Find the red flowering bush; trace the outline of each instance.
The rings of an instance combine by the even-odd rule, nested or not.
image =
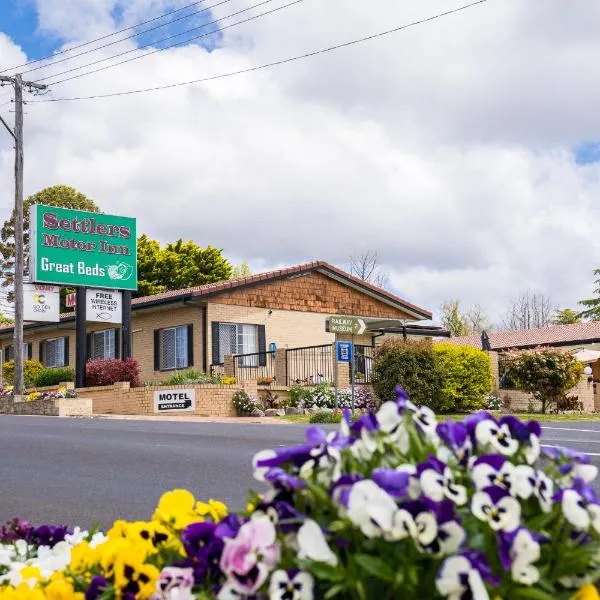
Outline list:
[[[86,382],[89,387],[111,385],[118,382],[130,382],[132,388],[141,386],[139,365],[136,359],[131,358],[124,360],[115,359],[107,360],[89,360],[86,366]]]

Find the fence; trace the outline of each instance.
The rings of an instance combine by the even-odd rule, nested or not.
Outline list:
[[[259,384],[270,384],[276,382],[275,358],[275,352],[261,352],[257,353],[233,355],[233,360],[234,376],[240,381],[257,380]],[[281,385],[286,385],[283,381]]]
[[[314,385],[318,383],[325,382],[333,383],[335,379],[335,372],[333,346],[330,343],[325,345],[286,349],[287,381],[287,386],[298,385]]]
[[[354,384],[371,384],[371,378],[374,352],[375,348],[372,346],[354,344]]]

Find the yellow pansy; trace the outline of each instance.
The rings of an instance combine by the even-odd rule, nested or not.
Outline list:
[[[16,588],[8,587],[10,588],[0,588],[0,600],[45,600],[45,595],[39,588],[31,589],[27,584],[23,583]]]
[[[121,598],[127,594],[132,594],[137,600],[144,600],[151,597],[155,591],[156,583],[160,574],[159,570],[153,565],[145,564],[138,553],[130,549],[120,553],[114,565],[114,581],[117,598]]]
[[[92,549],[87,542],[82,542],[71,549],[71,554],[69,566],[70,571],[76,574],[83,574],[90,570],[92,567],[100,562],[101,554],[100,550],[97,548]]]
[[[170,526],[177,530],[183,530],[189,525],[203,520],[195,509],[195,497],[187,490],[178,489],[167,492],[160,498],[159,503],[153,516],[153,520],[157,521],[165,525]]]
[[[29,565],[20,570],[20,574],[23,578],[23,582],[28,584],[32,589],[38,581],[42,578],[40,570],[38,567]]]
[[[136,546],[128,539],[120,538],[122,539],[109,540],[97,547],[100,553],[100,564],[106,576],[112,576],[115,563],[118,557],[123,553],[133,553],[138,556],[140,561],[144,561],[148,553],[146,547],[142,546]]]
[[[571,600],[600,600],[600,596],[595,586],[591,584],[586,584],[575,593],[571,598]]]
[[[127,536],[127,532],[129,527],[129,523],[123,520],[118,520],[113,523],[112,529],[111,527],[106,534],[109,539],[126,538]]]
[[[56,579],[49,584],[45,589],[46,600],[84,600],[85,597],[83,593],[75,592],[71,584],[64,579]]]
[[[210,499],[207,503],[198,501],[196,504],[196,510],[199,514],[203,516],[210,515],[214,522],[218,522],[227,516],[228,512],[227,506],[224,503]]]

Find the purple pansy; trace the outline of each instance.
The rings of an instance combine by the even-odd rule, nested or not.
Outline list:
[[[105,578],[99,575],[93,577],[85,593],[85,600],[97,600],[103,593],[106,589],[108,584]]]
[[[520,497],[526,499],[530,497],[534,491],[535,477],[535,472],[533,468],[527,465],[514,465],[503,456],[499,454],[488,454],[479,457],[472,462],[471,467],[471,476],[476,488],[480,490],[486,487],[495,485],[505,488],[511,495]]]
[[[452,454],[461,464],[465,464],[471,455],[473,448],[472,442],[467,428],[465,424],[460,422],[456,422],[451,419],[447,420],[437,425],[436,431],[438,436],[446,446],[443,446],[438,449],[438,456],[441,460],[448,461],[449,457],[445,454]]]
[[[66,535],[73,533],[65,526],[48,524],[44,524],[30,529],[29,528],[27,540],[30,544],[41,546],[47,546],[52,547],[58,543],[65,540]]]
[[[540,423],[536,421],[532,421],[524,422],[511,415],[500,417],[500,424],[507,424],[513,438],[518,440],[521,443],[527,444],[524,452],[526,460],[529,464],[533,464],[539,458],[541,450],[540,440],[542,432]]]
[[[598,476],[598,468],[591,464],[591,459],[587,454],[566,448],[554,446],[545,446],[542,450],[542,454],[554,461],[558,464],[558,468],[565,481],[566,485],[570,485],[575,478],[582,478],[586,483],[590,483]]]
[[[482,412],[478,417],[474,416],[467,420],[465,420],[468,428],[473,434],[477,447],[484,451],[489,451],[501,454],[505,456],[512,456],[519,450],[519,440],[513,437],[508,422],[499,422],[488,413]]]
[[[371,479],[391,496],[394,498],[401,498],[407,496],[410,482],[410,476],[407,472],[402,472],[391,469],[386,469],[380,468],[373,471],[371,475]]]
[[[348,508],[349,495],[354,484],[363,479],[361,475],[356,474],[352,475],[343,475],[334,482],[330,489],[330,495],[337,504],[344,508]]]
[[[446,598],[465,600],[488,600],[489,598],[484,581],[496,587],[500,580],[494,576],[484,555],[478,552],[462,552],[461,554],[451,557],[445,560],[436,578],[436,586],[439,593]]]
[[[30,522],[21,520],[16,517],[6,522],[0,529],[0,543],[11,543],[18,540],[27,539],[28,533],[31,528]]]
[[[215,536],[223,540],[229,538],[235,538],[237,535],[239,530],[243,523],[235,513],[231,513],[218,523],[215,529]]]
[[[519,501],[513,498],[505,488],[498,486],[490,486],[478,491],[474,494],[471,502],[471,510],[474,516],[480,520],[488,523],[494,531],[503,531],[507,532],[514,531],[519,525],[521,513],[521,507]]]
[[[530,586],[533,585],[539,581],[540,574],[534,563],[541,557],[540,543],[548,539],[535,533],[524,527],[520,527],[511,532],[503,532],[498,534],[498,543],[499,557],[503,567],[507,571],[511,572],[512,578],[515,582]]]
[[[223,540],[216,536],[217,525],[210,522],[200,522],[189,525],[182,533],[181,540],[188,558],[180,563],[179,567],[192,567],[195,582],[199,584],[212,572],[219,572],[219,563],[224,546]]]
[[[288,491],[302,489],[306,487],[306,482],[298,477],[288,474],[286,471],[279,467],[274,467],[267,471],[264,476],[265,481],[271,484],[275,488]]]
[[[561,503],[563,515],[568,522],[580,531],[587,531],[591,525],[595,531],[600,533],[600,500],[593,489],[583,479],[575,478],[572,488],[562,489],[554,496],[554,500]]]

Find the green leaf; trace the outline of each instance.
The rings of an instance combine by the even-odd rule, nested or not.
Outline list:
[[[371,575],[383,580],[391,583],[395,582],[396,578],[394,570],[382,559],[377,557],[365,554],[357,554],[355,557],[356,562],[366,571]]]
[[[337,584],[333,586],[325,593],[324,597],[326,600],[330,598],[332,598],[340,593],[345,589],[345,585],[341,584]]]
[[[513,593],[515,599],[520,598],[535,600],[555,600],[555,595],[547,593],[539,589],[530,587],[523,587],[516,589]]]
[[[332,567],[322,563],[311,562],[307,569],[308,570],[319,579],[336,582],[344,581],[345,577],[344,571],[339,568]]]

